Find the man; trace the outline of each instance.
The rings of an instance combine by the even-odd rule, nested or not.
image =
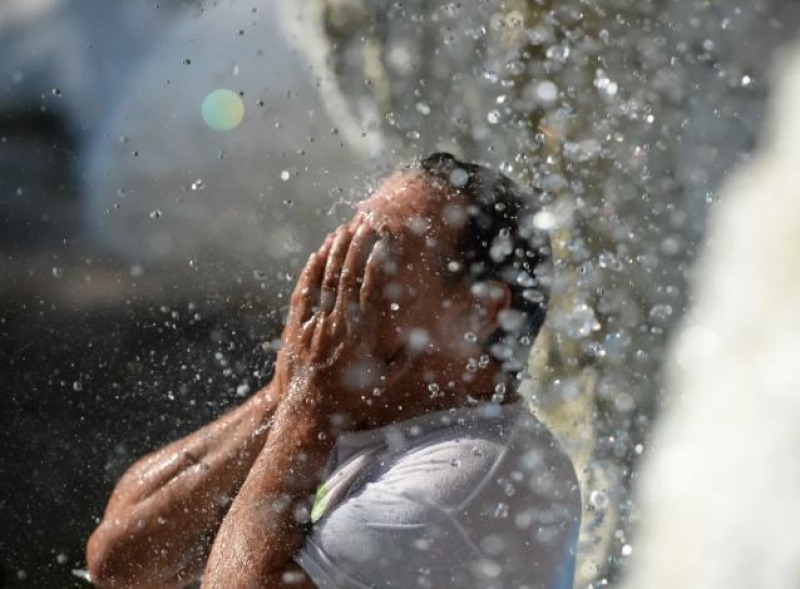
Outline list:
[[[542,323],[549,290],[549,243],[525,214],[521,194],[506,177],[438,153],[416,167],[389,177],[359,208],[352,222],[337,229],[309,259],[295,288],[272,383],[243,405],[195,433],[137,462],[117,484],[102,522],[88,542],[87,556],[93,581],[102,586],[179,586],[203,574],[203,587],[422,587],[571,588],[580,506],[578,484],[570,462],[548,431],[522,405],[515,390],[531,344]]]

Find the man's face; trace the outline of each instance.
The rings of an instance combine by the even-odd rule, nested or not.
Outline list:
[[[461,273],[463,261],[457,247],[467,223],[467,199],[459,193],[436,185],[420,171],[408,171],[391,176],[368,198],[359,204],[357,215],[365,213],[368,222],[388,245],[389,259],[386,267],[388,282],[384,294],[391,319],[385,322],[381,351],[391,358],[402,353],[418,357],[421,375],[429,383],[443,379],[442,371],[455,371],[459,377],[467,357],[480,355],[480,350],[470,332],[470,316],[472,301],[468,287],[455,275]]]

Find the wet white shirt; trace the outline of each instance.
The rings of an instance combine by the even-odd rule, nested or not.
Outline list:
[[[312,513],[313,528],[296,560],[319,588],[418,588],[572,589],[580,510],[580,490],[571,462],[549,431],[519,403],[506,405],[486,404],[478,407],[439,412],[378,429],[342,435],[334,448],[325,482],[319,488]]]

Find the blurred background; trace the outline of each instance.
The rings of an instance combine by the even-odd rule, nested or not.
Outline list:
[[[727,176],[761,144],[763,112],[774,85],[773,58],[800,25],[800,5],[790,0],[707,1],[703,0],[490,0],[479,2],[356,0],[171,0],[132,2],[100,0],[0,0],[0,453],[0,585],[12,587],[83,587],[83,548],[116,479],[137,456],[204,423],[267,383],[294,273],[311,250],[389,170],[439,149],[495,167],[541,192],[557,255],[557,290],[547,327],[535,350],[527,390],[536,412],[556,429],[576,462],[583,486],[584,513],[576,588],[613,584],[636,548],[632,532],[639,515],[632,492],[663,401],[666,349],[687,308],[689,275]]]

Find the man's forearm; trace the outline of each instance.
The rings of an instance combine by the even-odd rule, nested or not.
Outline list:
[[[117,485],[105,513],[103,521],[91,537],[87,547],[87,558],[94,582],[102,586],[180,586],[201,572],[207,550],[231,500],[234,496],[266,440],[271,419],[278,402],[278,395],[268,386],[242,405],[200,430],[140,460],[129,469]]]
[[[206,569],[203,584],[204,588],[245,588],[267,586],[282,587],[281,572],[292,568],[292,558],[302,546],[310,499],[321,479],[322,474],[335,441],[329,430],[328,416],[304,400],[290,397],[283,401],[277,412],[268,439],[219,530]]]

